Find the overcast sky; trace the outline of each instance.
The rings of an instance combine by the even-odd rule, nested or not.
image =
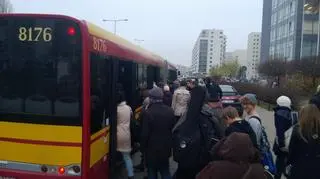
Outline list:
[[[247,37],[250,32],[260,32],[262,19],[262,0],[11,0],[13,4],[15,12],[34,13],[51,13],[68,15],[87,20],[113,32],[113,24],[110,22],[102,22],[102,19],[127,18],[129,22],[122,22],[118,23],[117,34],[135,43],[133,39],[141,39],[145,41],[140,43],[141,46],[166,58],[173,63],[187,65],[191,65],[191,55],[193,46],[201,30],[212,28],[223,29],[227,37],[227,51],[231,51],[237,49],[245,49],[247,45]]]

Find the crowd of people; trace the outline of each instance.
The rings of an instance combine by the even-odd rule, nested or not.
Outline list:
[[[240,111],[231,106],[222,107],[221,100],[222,92],[218,85],[208,77],[203,85],[198,85],[197,81],[193,79],[186,81],[175,82],[170,86],[160,83],[143,94],[144,100],[139,120],[139,140],[133,140],[130,128],[132,121],[132,109],[126,104],[124,94],[119,94],[117,134],[117,149],[122,155],[130,179],[134,178],[134,168],[139,171],[147,171],[145,178],[156,179],[159,172],[162,179],[265,179],[269,177],[277,179],[284,177],[291,179],[320,179],[320,157],[320,87],[308,105],[304,106],[299,113],[298,120],[294,120],[290,97],[281,96],[276,100],[277,105],[274,109],[274,120],[276,135],[273,146],[271,146],[263,124],[263,120],[268,120],[259,115],[257,108],[258,101],[254,94],[244,94],[240,100],[244,110]],[[132,146],[138,146],[141,153],[141,164],[133,168],[131,156]],[[179,164],[173,176],[170,172],[169,160],[171,156]],[[273,154],[277,157],[274,164]]]

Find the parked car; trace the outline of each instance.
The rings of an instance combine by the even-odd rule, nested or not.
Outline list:
[[[222,98],[221,100],[224,108],[225,107],[230,106],[235,107],[238,111],[242,113],[243,109],[241,104],[240,99],[241,96],[233,86],[229,85],[219,85],[222,91]]]

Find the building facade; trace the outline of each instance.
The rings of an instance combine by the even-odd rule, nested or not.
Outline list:
[[[269,59],[270,38],[271,25],[272,7],[272,0],[263,0],[263,13],[262,20],[261,39],[261,43],[260,56],[260,60],[261,62],[266,61]]]
[[[261,33],[259,32],[253,32],[248,35],[247,50],[247,78],[250,79],[255,79],[259,77],[258,72],[258,68],[260,63],[260,59],[261,41]]]
[[[303,5],[303,12],[302,31],[303,37],[302,35],[301,52],[300,57],[303,58],[313,56],[318,56],[319,54],[319,39],[320,31],[319,16],[319,0],[304,0]]]
[[[269,59],[281,59],[288,60],[299,59],[312,56],[319,54],[319,42],[318,38],[319,30],[318,26],[319,18],[318,7],[315,7],[311,2],[316,0],[271,0],[271,20],[269,51]],[[263,39],[261,48],[264,52],[261,52],[261,59],[263,60],[266,58],[264,53],[266,50],[264,48],[267,44]],[[267,32],[262,29],[262,36],[264,37]],[[263,6],[269,6],[266,2]]]
[[[181,78],[188,78],[190,74],[189,75],[190,69],[191,68],[183,65],[176,65],[177,71],[179,72],[178,76],[179,80]]]
[[[204,29],[200,34],[194,46],[192,53],[192,61],[191,70],[193,74],[198,74],[205,75],[209,74],[210,69],[223,63],[224,59],[225,59],[226,47],[226,35],[224,35],[223,30],[213,29]]]

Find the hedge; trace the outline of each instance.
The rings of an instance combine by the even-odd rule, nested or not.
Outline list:
[[[303,100],[307,100],[308,99],[310,95],[303,91],[300,91],[296,89],[280,88],[273,88],[257,85],[259,84],[245,83],[233,83],[229,85],[231,85],[242,95],[246,94],[247,93],[252,93],[256,95],[258,99],[259,100],[265,102],[269,104],[276,105],[276,100],[279,96],[283,95],[287,96],[292,100],[292,104],[293,108],[297,109],[300,108],[300,105]]]

